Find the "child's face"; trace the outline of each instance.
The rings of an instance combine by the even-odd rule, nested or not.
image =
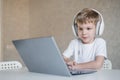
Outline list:
[[[77,26],[78,24],[78,36],[82,41],[84,44],[88,44],[93,42],[95,37],[96,28],[94,23],[88,23],[82,24],[78,23]]]

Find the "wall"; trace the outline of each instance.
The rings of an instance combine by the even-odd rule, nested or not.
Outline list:
[[[91,0],[46,0],[4,0],[4,45],[4,51],[8,51],[4,53],[4,60],[18,59],[20,57],[19,56],[15,50],[12,51],[16,53],[9,53],[8,50],[10,48],[14,49],[13,45],[11,48],[11,41],[11,40],[15,39],[26,38],[30,38],[44,36],[48,36],[53,35],[55,38],[62,53],[65,49],[66,49],[71,39],[75,38],[74,37],[71,26],[72,24],[73,18],[76,13],[82,9],[87,7],[94,8],[100,11],[103,15],[105,23],[105,29],[104,34],[102,37],[106,40],[107,44],[108,53],[108,57],[112,62],[114,70],[115,69],[120,69],[120,60],[119,62],[120,53],[119,55],[120,49],[120,37],[119,39],[120,30],[119,32],[120,26],[119,28],[120,22],[120,9],[119,11],[120,5],[119,6],[120,2],[119,0],[92,0],[92,3]]]
[[[28,38],[29,36],[29,0],[4,0],[3,3],[3,33],[4,31],[3,36],[4,50],[3,59],[6,60],[21,60],[17,52],[12,44],[12,40],[20,39],[24,38]]]
[[[0,61],[2,61],[2,0],[0,0]]]

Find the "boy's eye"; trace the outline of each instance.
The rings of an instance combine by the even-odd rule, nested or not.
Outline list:
[[[87,28],[87,30],[91,30],[93,28]]]
[[[79,30],[84,30],[81,28],[79,28]]]

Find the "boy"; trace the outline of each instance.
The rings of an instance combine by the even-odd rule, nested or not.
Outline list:
[[[68,47],[64,52],[63,54],[65,61],[69,68],[69,69],[74,70],[88,69],[92,69],[97,70],[101,68],[103,64],[105,58],[107,58],[106,48],[106,44],[105,40],[101,38],[97,38],[96,36],[98,35],[98,36],[102,34],[104,28],[104,24],[102,16],[97,10],[93,9],[86,8],[84,9],[78,13],[75,17],[73,25],[73,30],[75,34],[76,37],[77,35],[77,39],[72,40]],[[72,58],[74,59],[71,59]]]

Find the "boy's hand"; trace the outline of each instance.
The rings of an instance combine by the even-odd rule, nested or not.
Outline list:
[[[69,67],[71,70],[79,70],[78,64],[77,63],[75,64],[74,65]]]
[[[77,63],[73,61],[71,61],[67,63],[69,69],[74,70],[78,69],[77,68]]]
[[[64,59],[69,69],[73,70],[77,70],[78,69],[78,65],[75,61],[71,60],[68,58],[64,57]]]
[[[70,61],[68,62],[67,63],[68,66],[73,66],[74,65],[74,61]]]

